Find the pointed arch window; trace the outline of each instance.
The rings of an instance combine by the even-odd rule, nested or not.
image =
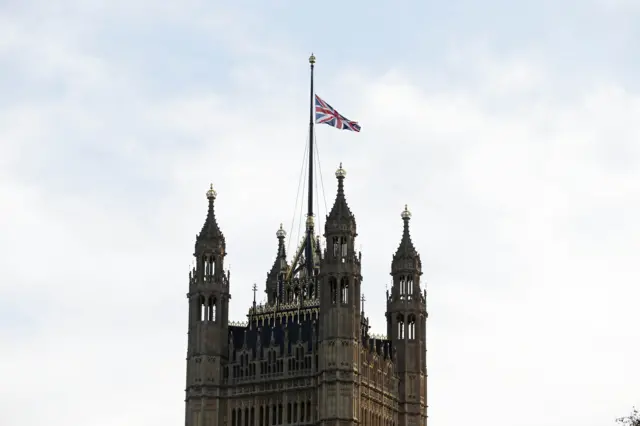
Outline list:
[[[200,321],[205,321],[206,319],[207,308],[205,298],[204,296],[199,296],[198,311],[199,309],[198,316]]]
[[[334,237],[332,238],[333,248],[333,255],[334,257],[338,257],[339,255],[339,239],[338,237]]]
[[[342,236],[341,238],[340,236],[340,250],[342,258],[347,256],[347,238],[346,236]]]
[[[408,296],[406,297],[410,300],[411,300],[414,292],[414,285],[413,278],[410,274],[406,279],[407,293]]]
[[[407,284],[406,277],[403,275],[402,274],[399,278],[399,284],[400,298],[403,300],[407,292]]]
[[[408,335],[408,339],[413,341],[416,337],[416,319],[415,315],[410,315],[408,319],[407,329]]]
[[[349,301],[349,279],[346,277],[342,277],[341,280],[340,285],[341,295],[340,300],[342,304],[347,304]]]
[[[205,281],[211,281],[215,273],[215,256],[209,254],[205,254],[203,257],[204,265],[204,275]]]
[[[331,303],[336,305],[337,301],[337,279],[334,277],[330,277],[329,280],[330,291]]]
[[[402,315],[398,315],[397,320],[397,326],[398,328],[397,333],[398,339],[404,339],[405,337],[405,325],[404,316]]]
[[[217,313],[217,301],[215,297],[211,296],[210,296],[208,300],[207,313],[207,317],[206,317],[208,321],[214,322],[216,321]]]

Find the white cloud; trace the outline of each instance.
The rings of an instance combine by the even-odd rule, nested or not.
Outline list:
[[[639,97],[613,79],[597,79],[586,85],[558,80],[540,54],[500,57],[475,47],[452,54],[443,69],[474,78],[453,80],[439,88],[429,83],[444,79],[438,71],[395,67],[322,69],[321,95],[349,117],[361,121],[364,131],[357,135],[320,126],[317,131],[327,205],[332,205],[335,188],[333,170],[341,160],[348,172],[346,194],[357,219],[363,253],[366,305],[376,332],[384,332],[384,293],[391,257],[401,237],[400,211],[406,202],[413,213],[412,236],[423,257],[429,294],[430,419],[435,425],[445,425],[471,421],[497,425],[607,424],[637,403],[639,333],[634,325],[638,275],[634,262],[640,249],[639,153],[637,149]],[[195,237],[205,217],[207,183],[213,181],[218,191],[217,216],[227,240],[232,277],[234,319],[239,320],[252,297],[251,283],[261,285],[276,252],[275,231],[281,221],[289,230],[308,116],[305,61],[284,46],[255,41],[254,31],[226,38],[212,30],[209,34],[240,52],[222,73],[231,85],[168,96],[139,88],[140,72],[111,58],[97,57],[67,37],[51,35],[48,44],[22,30],[27,18],[9,19],[14,37],[0,46],[0,56],[20,55],[37,87],[45,88],[53,74],[68,89],[55,98],[26,97],[18,104],[6,106],[0,119],[0,229],[0,301],[10,301],[0,312],[1,375],[5,384],[0,399],[0,421],[9,424],[67,424],[81,418],[90,425],[171,424],[182,422],[186,307],[186,276]],[[191,13],[160,8],[149,18],[189,22]],[[124,3],[108,12],[119,19],[139,17],[145,8],[124,9]],[[196,24],[206,22],[219,11],[205,8]],[[89,7],[91,20],[103,16]]]

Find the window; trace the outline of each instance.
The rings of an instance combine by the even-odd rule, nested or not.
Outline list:
[[[212,255],[204,255],[203,257],[203,261],[204,271],[205,281],[209,281],[213,278],[211,278],[215,273],[215,257]]]
[[[402,315],[398,315],[397,319],[398,335],[398,339],[404,339],[405,337],[405,329],[404,318]]]
[[[217,307],[216,309],[217,302],[215,297],[211,296],[209,299],[208,308],[208,321],[216,322],[216,315]]]
[[[200,321],[205,321],[206,319],[206,313],[207,309],[204,296],[199,296],[199,317]]]
[[[415,331],[416,323],[416,319],[414,315],[410,315],[408,321],[408,337],[411,341],[415,339],[415,335],[416,329]]]
[[[330,287],[330,291],[331,303],[336,305],[337,301],[337,280],[334,276],[329,278]]]
[[[341,280],[340,288],[341,292],[341,304],[345,304],[349,302],[349,281],[347,277],[342,277]]]

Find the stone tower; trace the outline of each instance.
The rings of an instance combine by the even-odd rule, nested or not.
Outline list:
[[[358,423],[359,382],[357,372],[359,367],[358,358],[360,343],[360,316],[361,272],[360,255],[355,253],[356,221],[347,204],[344,191],[345,170],[340,166],[336,173],[338,181],[338,189],[335,202],[326,220],[325,233],[327,244],[326,252],[321,264],[319,279],[320,283],[320,311],[319,380],[319,425],[337,425],[344,426]]]
[[[370,333],[362,298],[361,255],[355,252],[356,220],[347,203],[344,190],[345,170],[340,166],[336,173],[338,186],[336,199],[326,219],[324,252],[319,237],[313,239],[313,271],[308,273],[306,235],[288,262],[285,247],[286,234],[281,226],[276,234],[278,243],[274,261],[266,275],[265,300],[259,303],[256,299],[257,285],[253,286],[254,294],[253,303],[248,309],[246,322],[229,322],[230,274],[224,271],[225,240],[214,215],[215,190],[207,191],[208,215],[195,243],[195,266],[189,273],[189,304],[185,426],[290,426],[294,425],[353,426],[426,426],[426,293],[421,285],[421,261],[409,235],[410,214],[406,208],[402,214],[404,229],[401,242],[392,262],[393,288],[387,295],[387,336]]]
[[[186,426],[207,426],[222,425],[225,412],[225,407],[222,390],[223,368],[228,360],[228,341],[229,273],[224,273],[225,239],[216,221],[214,210],[216,194],[212,185],[207,193],[208,205],[208,213],[201,231],[196,238],[195,251],[195,266],[189,274],[189,291],[188,295],[189,307],[187,363],[186,394]]]
[[[426,380],[427,376],[426,365],[426,291],[421,288],[420,279],[422,272],[421,259],[411,240],[409,229],[411,214],[406,207],[401,216],[404,223],[402,239],[392,261],[391,272],[393,283],[391,294],[387,296],[387,333],[397,351],[396,362],[399,385],[398,397],[399,401],[399,426],[417,426],[426,424],[427,409]]]

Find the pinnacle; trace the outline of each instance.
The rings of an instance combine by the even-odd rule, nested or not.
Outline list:
[[[196,244],[207,243],[215,241],[220,241],[224,246],[224,237],[217,223],[214,208],[214,202],[217,195],[211,184],[209,191],[207,191],[208,207],[208,212],[203,226],[197,238]]]
[[[339,168],[336,172],[336,177],[338,180],[338,186],[337,195],[335,201],[331,210],[329,214],[328,219],[340,220],[341,219],[353,220],[354,216],[351,211],[347,203],[344,191],[344,180],[346,176],[346,171],[342,167],[341,163]]]
[[[269,277],[276,277],[278,273],[282,271],[286,265],[286,250],[284,241],[286,234],[281,224],[279,229],[276,234],[278,241],[278,246],[277,255],[273,265],[269,273]]]
[[[394,256],[394,261],[398,259],[412,259],[420,256],[414,246],[410,236],[409,223],[411,216],[411,214],[405,204],[405,208],[401,215],[404,223],[403,228],[403,233],[401,241],[399,246]]]

